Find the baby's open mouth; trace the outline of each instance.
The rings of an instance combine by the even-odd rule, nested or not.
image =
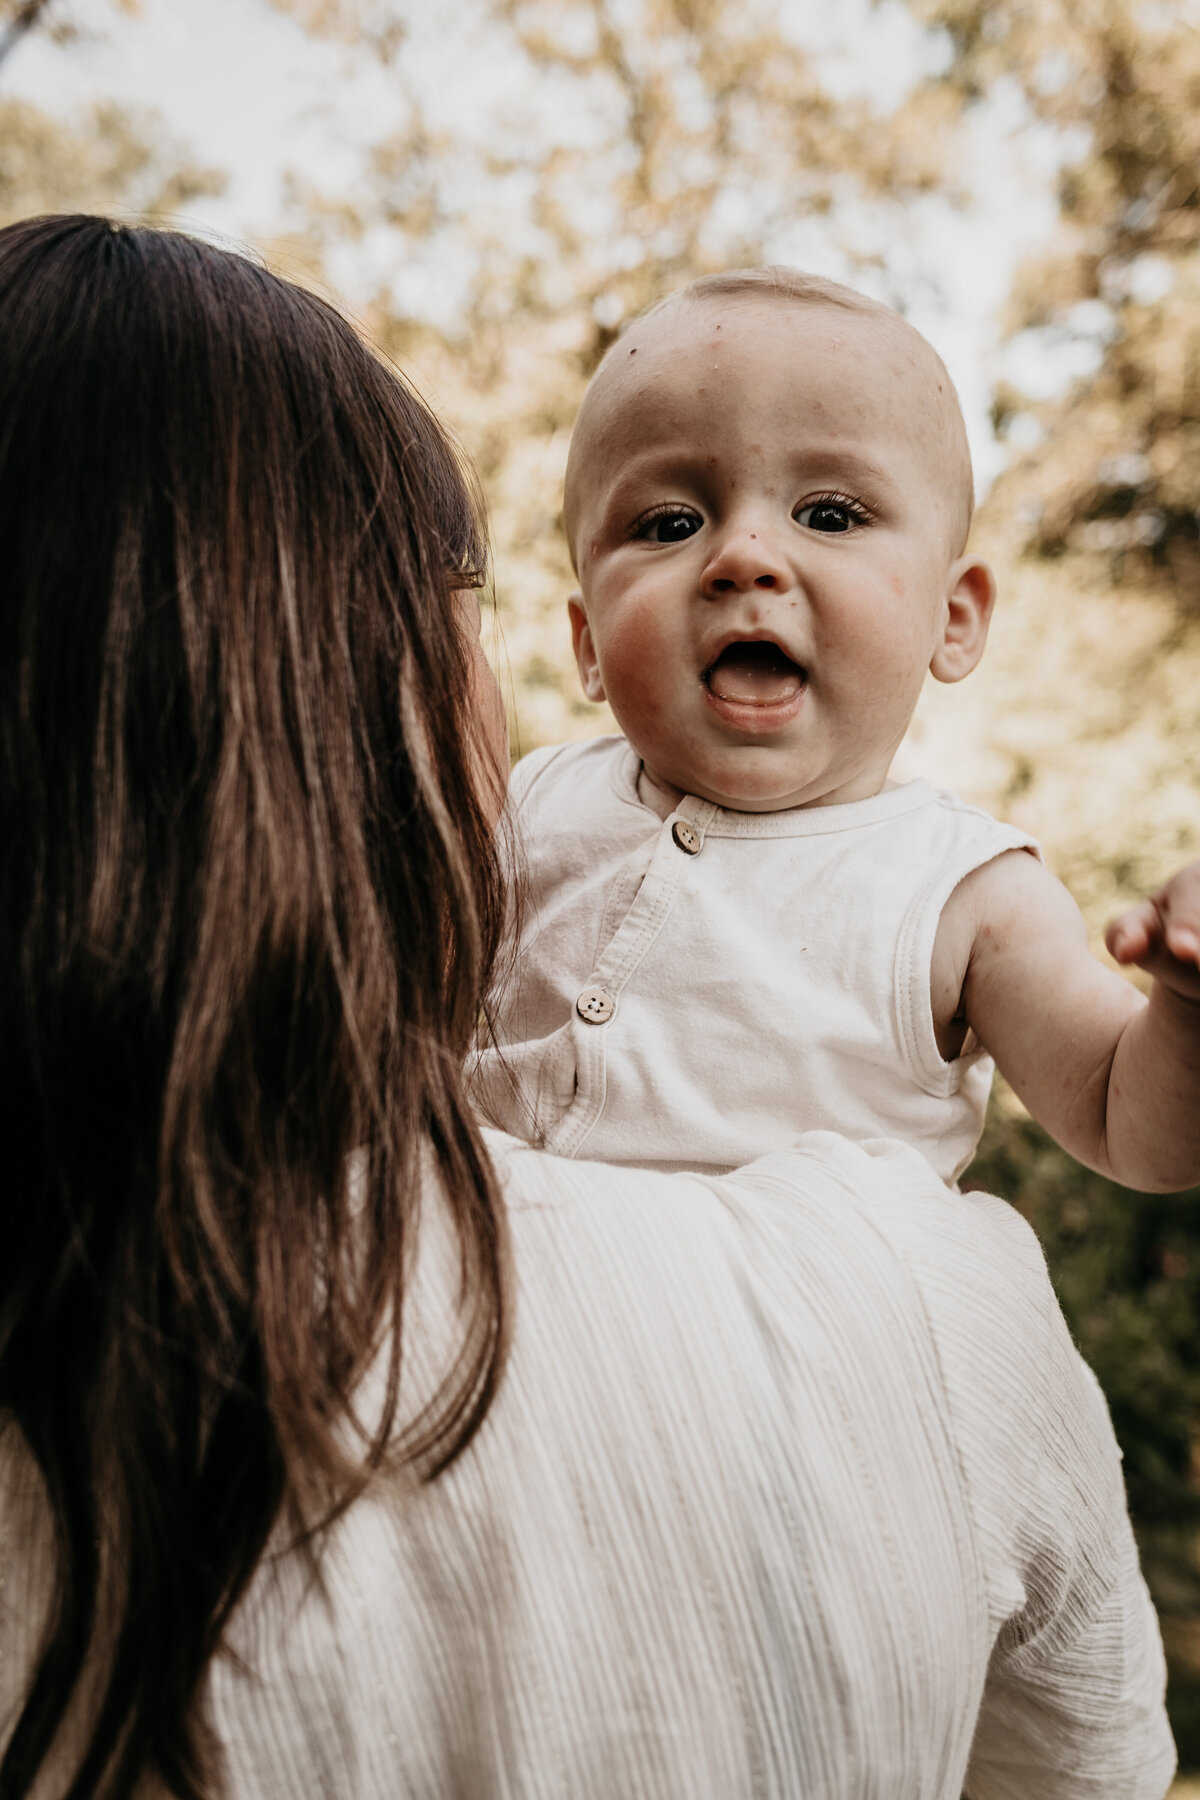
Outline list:
[[[794,698],[807,682],[807,671],[797,664],[775,643],[764,640],[744,640],[729,644],[704,673],[703,679],[715,698],[737,705],[759,707],[779,706]]]

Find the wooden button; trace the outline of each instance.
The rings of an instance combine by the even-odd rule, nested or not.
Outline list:
[[[579,995],[575,1004],[578,1015],[586,1022],[593,1024],[602,1024],[611,1018],[615,1009],[615,1002],[606,990],[600,987],[588,987]]]
[[[687,855],[692,856],[699,854],[702,846],[702,840],[698,830],[684,819],[676,819],[672,827],[672,836],[677,847]]]

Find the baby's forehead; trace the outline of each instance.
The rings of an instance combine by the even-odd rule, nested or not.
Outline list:
[[[830,381],[849,390],[905,388],[907,400],[923,398],[931,415],[937,415],[950,385],[941,361],[926,340],[897,313],[863,299],[861,306],[838,305],[823,298],[800,300],[774,293],[691,296],[686,290],[637,320],[609,351],[592,380],[575,429],[585,437],[605,420],[645,404],[654,370],[668,366],[677,371],[690,360],[701,370],[710,354],[723,349],[735,352],[767,322],[772,326],[772,352],[782,361],[821,358]]]

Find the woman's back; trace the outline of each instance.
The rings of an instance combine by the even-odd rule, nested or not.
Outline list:
[[[477,1439],[432,1487],[382,1478],[333,1529],[317,1575],[296,1552],[263,1566],[230,1636],[242,1663],[220,1657],[211,1672],[213,1720],[228,1759],[230,1800],[431,1796],[676,1800],[759,1795],[851,1800],[958,1800],[965,1779],[975,1800],[1159,1800],[1173,1767],[1155,1622],[1136,1567],[1111,1430],[1096,1386],[1074,1353],[1028,1228],[996,1201],[949,1196],[911,1153],[868,1154],[823,1136],[719,1183],[563,1163],[494,1139],[510,1210],[519,1302],[507,1378]],[[410,1323],[409,1409],[446,1351],[455,1264],[432,1207]],[[12,1680],[28,1528],[7,1520],[5,1671]]]

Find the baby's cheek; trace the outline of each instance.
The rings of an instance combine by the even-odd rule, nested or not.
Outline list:
[[[930,627],[931,608],[920,602],[920,596],[914,591],[911,578],[901,571],[892,571],[884,584],[876,588],[874,602],[856,613],[852,638],[864,668],[893,669],[899,674],[912,659],[923,657]]]
[[[640,618],[623,621],[608,633],[601,660],[602,676],[610,704],[618,714],[622,706],[650,712],[656,707],[669,662],[668,648],[651,620]]]
[[[615,678],[605,677],[605,691],[613,714],[621,729],[643,756],[652,761],[658,752],[669,717],[663,695],[652,679],[648,679],[645,670],[628,669]]]
[[[687,683],[687,676],[676,668],[678,657],[673,657],[655,632],[632,632],[623,636],[615,657],[605,667],[605,690],[614,718],[636,751],[659,777],[684,787],[692,785],[679,765],[690,739],[690,708],[680,691],[681,682]]]

